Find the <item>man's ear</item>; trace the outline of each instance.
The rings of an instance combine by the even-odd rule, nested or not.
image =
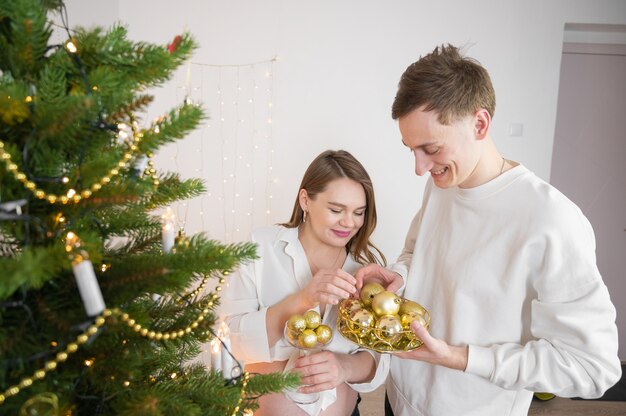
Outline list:
[[[491,117],[489,113],[486,109],[479,109],[474,115],[474,128],[476,137],[478,140],[482,140],[486,138],[488,134],[491,122]]]

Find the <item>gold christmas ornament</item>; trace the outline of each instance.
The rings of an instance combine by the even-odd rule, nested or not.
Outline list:
[[[384,291],[384,287],[378,283],[372,282],[365,284],[362,288],[360,292],[360,298],[364,306],[369,307],[371,304],[372,300],[375,295]]]
[[[410,351],[423,346],[422,342],[413,332],[410,328],[410,323],[417,318],[424,328],[428,329],[430,325],[430,313],[418,303],[399,297],[392,293],[386,292],[376,304],[378,312],[389,311],[394,312],[398,306],[396,313],[377,315],[373,309],[373,303],[368,306],[361,303],[362,309],[356,309],[354,299],[346,299],[339,303],[338,310],[337,328],[344,338],[362,347],[379,352],[391,352]]]
[[[395,315],[399,312],[401,300],[399,296],[391,292],[384,291],[377,294],[373,297],[371,307],[374,312],[377,316],[390,315]]]
[[[49,392],[46,392],[35,395],[24,402],[20,409],[20,416],[34,416],[57,415],[59,410],[58,397],[53,393]]]
[[[332,337],[332,330],[329,326],[322,324],[317,327],[315,331],[316,332],[317,340],[320,344],[326,345],[327,344],[331,341]]]
[[[298,337],[298,342],[301,347],[306,348],[313,348],[317,343],[317,334],[311,329],[306,329],[302,331],[302,332]]]
[[[385,315],[380,317],[376,323],[377,334],[380,338],[392,343],[400,337],[403,330],[402,325],[400,319],[395,315]]]
[[[357,310],[363,309],[364,306],[359,299],[347,299],[343,301],[343,305],[346,310],[350,313],[351,313]]]
[[[422,327],[427,327],[427,323],[425,319],[421,314],[412,313],[408,313],[401,316],[401,321],[403,329],[409,331],[405,332],[410,339],[416,339],[415,335],[411,328],[411,323],[415,320],[419,322]]]
[[[371,328],[374,326],[375,320],[374,314],[370,311],[366,309],[359,309],[361,310],[354,311],[349,317],[352,324],[352,329],[357,332],[364,334]]]
[[[426,314],[426,310],[421,305],[416,302],[408,300],[403,300],[400,305],[399,315],[410,314],[418,314],[423,316]]]
[[[318,312],[311,310],[303,315],[299,314],[292,315],[288,320],[284,329],[284,338],[294,347],[303,350],[316,349],[320,349],[331,341],[333,336],[333,330],[327,325],[320,323],[321,318]],[[311,328],[307,328],[307,323],[315,327],[315,329]]]
[[[287,327],[291,330],[298,333],[302,332],[307,326],[306,320],[304,316],[299,314],[297,314],[290,317],[287,322]]]
[[[304,315],[304,316],[306,323],[306,327],[309,329],[316,329],[321,323],[321,319],[320,315],[317,311],[313,310],[308,310]]]

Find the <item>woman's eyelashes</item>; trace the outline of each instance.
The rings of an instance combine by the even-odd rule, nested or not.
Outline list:
[[[333,208],[329,208],[332,213],[336,214],[340,214],[344,211],[342,210],[335,209]],[[359,216],[363,216],[365,212],[364,210],[360,211],[357,211],[353,212],[353,215]]]

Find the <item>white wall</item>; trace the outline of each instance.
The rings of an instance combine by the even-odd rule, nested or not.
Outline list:
[[[345,148],[361,160],[373,178],[379,210],[379,227],[375,234],[375,241],[391,259],[395,258],[401,249],[406,228],[419,205],[425,179],[414,176],[412,156],[402,146],[396,124],[390,117],[390,108],[400,75],[408,65],[440,43],[468,45],[468,54],[478,59],[491,72],[498,103],[491,135],[506,158],[520,161],[545,179],[549,178],[555,123],[564,23],[626,23],[626,2],[619,0],[530,0],[520,1],[482,0],[467,2],[449,0],[431,1],[372,1],[356,0],[307,2],[299,0],[230,1],[202,0],[172,2],[163,0],[126,0],[122,1],[68,0],[67,7],[71,24],[105,24],[112,10],[119,12],[118,19],[128,27],[131,39],[165,44],[186,28],[201,44],[192,61],[206,64],[249,63],[277,56],[280,60],[275,64],[272,136],[274,150],[272,211],[266,221],[271,223],[287,221],[304,168],[316,154],[328,148]],[[197,136],[161,152],[157,161],[158,169],[182,171],[183,176],[199,176],[193,157],[198,150]],[[158,91],[152,115],[170,109],[180,101],[180,80]],[[217,223],[224,222],[223,213],[207,212],[203,228],[217,238],[221,238]],[[201,226],[195,207],[187,215],[187,233],[199,231]],[[523,136],[508,137],[509,123],[523,123]],[[205,163],[219,164],[217,155],[207,153]],[[207,108],[214,115],[218,109]]]

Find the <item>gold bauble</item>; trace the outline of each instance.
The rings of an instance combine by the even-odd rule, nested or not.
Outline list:
[[[374,282],[366,283],[362,288],[360,292],[360,298],[363,304],[368,308],[371,304],[372,300],[375,295],[385,290],[383,286],[378,283]]]
[[[320,315],[317,311],[313,310],[308,310],[304,315],[306,326],[309,329],[316,329],[321,323],[321,319]]]
[[[417,314],[425,316],[426,312],[425,308],[419,304],[413,301],[407,300],[403,300],[400,306],[399,315],[410,314]]]
[[[402,325],[405,329],[409,329],[412,321],[416,320],[424,327],[428,326],[427,325],[426,318],[425,320],[424,316],[418,313],[407,313],[400,315],[401,317],[401,321]]]
[[[299,333],[306,329],[307,324],[304,316],[299,314],[295,314],[290,317],[287,322],[287,327],[291,330],[297,333]]]
[[[372,312],[366,309],[361,309],[353,312],[350,316],[350,321],[349,326],[353,331],[357,331],[363,333],[367,332],[369,328],[373,327],[375,320],[374,316]]]
[[[310,348],[314,347],[317,343],[317,336],[314,330],[310,329],[306,329],[302,331],[302,332],[298,337],[298,342],[301,347],[306,348]]]
[[[331,328],[327,325],[322,324],[317,327],[315,331],[317,336],[317,341],[324,345],[328,344],[331,340],[333,336],[333,333]]]
[[[406,331],[405,333],[408,339],[414,340],[416,337],[410,326],[412,321],[416,320],[425,328],[427,327],[427,323],[425,317],[418,313],[407,313],[402,315],[401,316],[401,320],[402,326]]]
[[[371,307],[374,312],[377,316],[390,315],[397,315],[400,309],[401,298],[394,293],[386,291],[384,291],[375,295],[372,300]]]
[[[344,309],[348,315],[357,310],[363,309],[363,305],[359,299],[346,299],[341,302],[341,303],[340,307]]]
[[[286,329],[285,333],[291,343],[293,344],[298,342],[298,337],[302,331],[296,331],[289,328]]]
[[[380,317],[376,324],[376,329],[378,337],[391,343],[395,342],[401,337],[403,329],[399,316],[391,315],[385,315]]]

